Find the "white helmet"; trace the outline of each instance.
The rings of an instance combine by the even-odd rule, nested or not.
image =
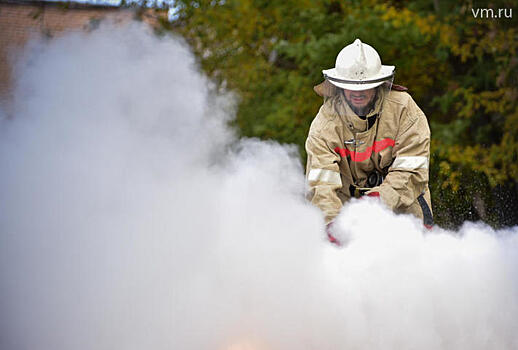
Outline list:
[[[370,89],[376,87],[393,78],[395,67],[391,66],[382,65],[380,57],[376,50],[369,45],[361,42],[360,39],[356,39],[353,43],[343,48],[338,55],[336,59],[335,68],[323,70],[324,77],[337,87],[344,89],[357,91]]]

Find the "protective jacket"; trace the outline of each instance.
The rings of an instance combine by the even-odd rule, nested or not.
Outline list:
[[[306,175],[309,188],[308,196],[312,203],[323,211],[327,223],[331,222],[338,214],[343,204],[351,198],[374,192],[378,192],[383,202],[396,213],[410,213],[424,220],[426,227],[433,224],[430,193],[428,186],[428,175],[430,131],[426,117],[408,93],[404,91],[389,91],[383,96],[378,96],[371,112],[363,120],[351,110],[341,90],[333,87],[327,81],[315,87],[315,91],[324,97],[325,101],[311,125],[305,148],[308,156]],[[368,178],[376,180],[374,186]]]

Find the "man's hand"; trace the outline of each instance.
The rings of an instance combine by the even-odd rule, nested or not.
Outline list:
[[[367,194],[366,195],[366,196],[371,197],[375,197],[380,198],[380,196],[379,192],[371,192]]]
[[[331,222],[326,225],[326,231],[328,239],[330,242],[338,246],[342,246],[341,242],[336,239],[331,232],[332,231],[333,223],[334,222]]]

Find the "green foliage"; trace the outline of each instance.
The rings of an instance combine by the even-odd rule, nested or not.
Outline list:
[[[431,186],[437,222],[452,227],[467,219],[482,219],[498,226],[491,188],[515,182],[518,175],[518,118],[517,59],[518,35],[515,19],[474,19],[471,8],[512,8],[512,1],[497,1],[475,4],[471,1],[458,2],[440,1],[404,1],[270,0],[228,0],[198,1],[176,0],[174,5],[178,12],[172,27],[188,40],[202,68],[218,85],[237,92],[240,98],[235,124],[243,135],[298,144],[304,159],[304,143],[309,126],[322,101],[311,89],[322,80],[322,69],[333,67],[337,52],[358,37],[375,47],[386,64],[397,66],[396,82],[409,87],[412,95],[428,116],[432,130]]]

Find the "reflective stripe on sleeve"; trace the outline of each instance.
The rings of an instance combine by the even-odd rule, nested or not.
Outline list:
[[[428,158],[423,156],[404,156],[402,157],[397,157],[394,161],[391,168],[419,169],[428,169]]]
[[[337,184],[341,185],[342,184],[340,176],[340,173],[335,171],[324,169],[311,169],[308,175],[308,181],[311,182],[319,181],[333,184]]]

